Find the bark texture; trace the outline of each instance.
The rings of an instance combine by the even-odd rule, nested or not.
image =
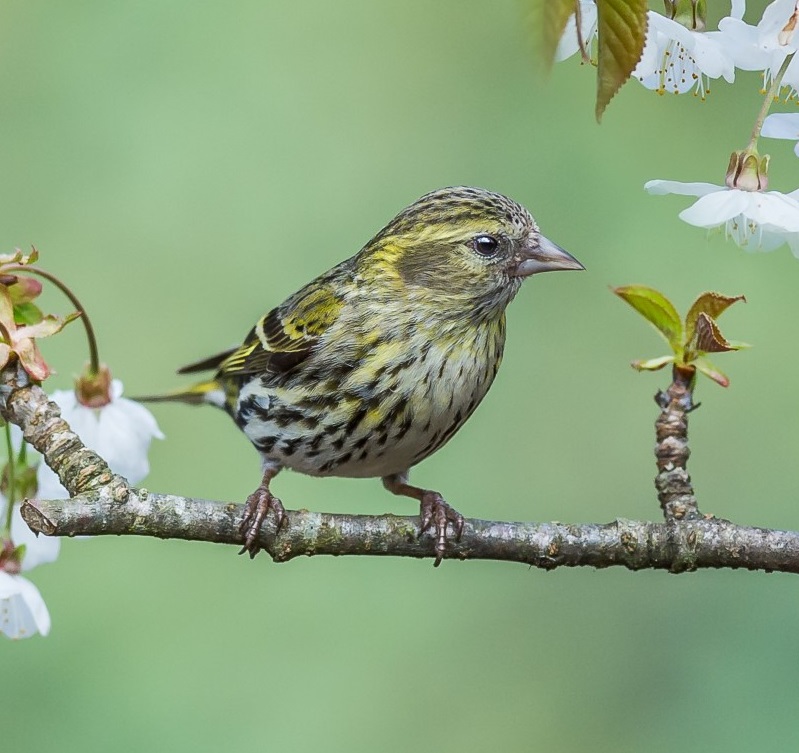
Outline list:
[[[548,570],[563,566],[624,567],[631,570],[660,569],[676,573],[705,568],[744,568],[750,570],[799,572],[799,533],[738,526],[719,518],[659,523],[624,520],[603,524],[582,524],[507,522],[466,519],[461,541],[449,541],[444,559],[488,559],[516,562]],[[47,535],[138,535],[214,542],[240,546],[243,506],[132,489],[126,502],[116,502],[105,488],[65,500],[26,500],[21,514],[31,528]],[[398,556],[435,559],[435,533],[418,534],[419,517],[326,514],[302,510],[287,512],[287,519],[277,536],[271,517],[262,529],[258,543],[279,563],[301,556],[332,555]]]
[[[688,414],[698,406],[693,403],[692,386],[696,376],[694,368],[687,369],[675,366],[673,370],[673,381],[666,391],[659,392],[654,398],[662,410],[655,423],[656,435],[655,453],[658,472],[655,483],[661,507],[667,520],[695,520],[701,518],[690,477],[686,468],[690,452],[688,441]]]

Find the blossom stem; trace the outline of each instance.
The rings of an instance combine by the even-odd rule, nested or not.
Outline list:
[[[767,92],[760,110],[756,119],[749,144],[747,148],[748,151],[755,151],[762,128],[763,124],[772,104],[777,97],[782,84],[782,80],[787,69],[794,57],[795,53],[790,53],[785,59],[777,72],[772,79],[771,83]]]
[[[16,490],[15,469],[16,460],[11,437],[11,425],[7,421],[4,426],[8,461],[6,467],[6,482],[8,487],[6,491],[6,505],[4,525],[0,536],[0,540],[10,538],[11,523]]]
[[[89,376],[96,376],[100,369],[99,353],[95,333],[90,320],[84,308],[77,297],[67,285],[54,275],[38,267],[23,265],[7,266],[4,271],[19,271],[34,274],[52,283],[68,298],[78,311],[85,330],[89,349]]]
[[[582,26],[582,13],[580,4],[578,1],[575,5],[575,18],[577,39],[581,57],[584,63],[590,64],[591,62],[590,55],[586,47],[585,39],[583,38],[581,24]]]

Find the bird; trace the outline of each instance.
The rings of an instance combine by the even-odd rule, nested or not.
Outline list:
[[[274,478],[284,467],[307,475],[381,479],[386,490],[419,502],[421,534],[434,527],[433,556],[437,567],[447,553],[450,526],[456,540],[461,538],[465,519],[439,492],[410,484],[409,470],[445,445],[473,413],[490,388],[502,360],[506,333],[506,308],[526,278],[543,272],[585,269],[577,259],[541,234],[531,213],[511,198],[482,188],[455,186],[431,191],[403,209],[357,253],[309,282],[258,320],[240,345],[181,368],[181,375],[212,371],[214,375],[185,389],[139,399],[213,405],[227,412],[262,456],[262,482],[246,500],[240,531],[243,543],[240,553],[258,554],[260,530],[271,510],[279,532],[286,519],[285,507],[271,489]]]

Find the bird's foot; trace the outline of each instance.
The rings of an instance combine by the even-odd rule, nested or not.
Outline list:
[[[437,492],[425,491],[421,498],[420,505],[420,516],[421,522],[420,533],[424,532],[433,525],[435,526],[436,543],[435,548],[436,558],[433,566],[438,567],[442,560],[446,551],[447,539],[447,524],[451,522],[455,535],[455,541],[460,540],[463,531],[464,519],[460,513],[444,501],[443,497]]]
[[[286,518],[286,512],[281,500],[274,496],[265,485],[261,485],[249,496],[245,504],[245,510],[239,530],[244,540],[244,544],[239,554],[248,552],[252,560],[261,549],[257,542],[263,523],[270,509],[274,511],[276,527],[276,532],[279,532]]]

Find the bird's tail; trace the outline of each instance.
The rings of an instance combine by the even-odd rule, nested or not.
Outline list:
[[[139,402],[179,402],[192,405],[209,404],[222,408],[224,404],[224,390],[217,380],[209,380],[192,385],[186,389],[181,389],[162,394],[138,396],[131,398]]]

